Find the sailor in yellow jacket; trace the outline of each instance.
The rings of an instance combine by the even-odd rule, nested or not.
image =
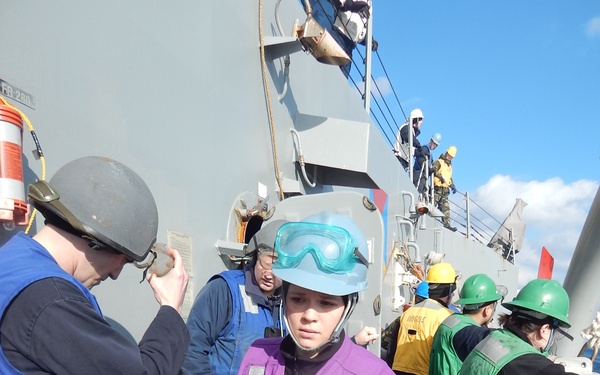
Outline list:
[[[401,315],[396,350],[392,368],[396,374],[406,374],[427,375],[429,370],[429,364],[432,341],[435,333],[440,324],[449,316],[455,312],[447,307],[456,288],[456,272],[449,263],[440,263],[431,267],[425,280],[429,283],[429,298],[415,305]]]
[[[452,160],[456,155],[457,150],[455,146],[450,146],[445,153],[440,156],[433,164],[431,173],[434,175],[433,184],[434,182],[434,205],[444,213],[443,221],[444,227],[455,232],[457,228],[450,225],[450,209],[448,199],[448,197],[451,190],[453,194],[456,193],[456,188],[452,176]]]

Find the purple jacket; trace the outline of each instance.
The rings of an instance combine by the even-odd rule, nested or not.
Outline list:
[[[317,375],[322,374],[354,374],[358,375],[369,374],[375,375],[379,374],[394,375],[394,373],[387,365],[384,361],[359,345],[354,344],[350,339],[344,338],[342,345],[329,361],[320,369]],[[239,370],[238,375],[246,375],[250,374],[250,368],[253,370],[252,374],[264,373],[264,375],[283,375],[285,371],[285,361],[280,349],[280,345],[284,338],[270,338],[268,339],[257,339],[250,347],[241,363]]]

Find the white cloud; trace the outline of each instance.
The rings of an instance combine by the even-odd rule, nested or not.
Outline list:
[[[519,282],[521,286],[537,276],[541,250],[544,245],[554,258],[554,269],[553,278],[560,282],[564,280],[570,261],[588,212],[599,186],[598,181],[582,180],[567,184],[559,178],[554,178],[543,181],[517,181],[508,176],[496,175],[472,194],[470,198],[476,202],[489,214],[501,222],[510,212],[517,198],[521,198],[528,204],[523,211],[523,217],[526,227],[525,238],[521,252],[516,256],[516,263],[519,268]],[[498,222],[490,219],[485,223],[495,231],[499,226]]]
[[[600,17],[594,17],[587,23],[585,27],[587,36],[591,38],[598,37],[600,37]]]
[[[382,96],[384,97],[388,94],[392,92],[392,88],[390,83],[386,77],[377,77],[379,78],[375,78],[375,87],[372,88],[372,91],[379,93],[380,90]]]

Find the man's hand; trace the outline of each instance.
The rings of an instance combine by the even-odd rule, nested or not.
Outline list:
[[[354,337],[355,341],[358,345],[365,346],[369,343],[374,343],[376,339],[380,337],[380,335],[379,335],[374,327],[364,326]]]
[[[167,305],[171,306],[180,312],[185,295],[188,282],[188,276],[185,271],[182,259],[180,255],[176,250],[169,248],[168,253],[174,260],[173,269],[167,274],[165,276],[159,277],[153,273],[149,273],[147,279],[154,292],[155,297],[160,305]]]
[[[378,43],[373,37],[372,39],[372,51],[375,52],[378,50]]]

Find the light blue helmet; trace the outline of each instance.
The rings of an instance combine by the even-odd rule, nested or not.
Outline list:
[[[365,238],[361,231],[350,217],[329,211],[310,216],[299,222],[292,222],[281,225],[274,244],[279,256],[273,266],[273,271],[276,276],[287,282],[304,288],[331,295],[340,296],[348,295],[367,289],[367,268],[368,250]]]
[[[439,145],[441,143],[442,137],[440,133],[436,133],[431,137],[431,141],[432,141],[437,145]]]
[[[423,281],[419,283],[415,290],[415,295],[419,296],[423,298],[429,298],[429,284],[427,281]]]

